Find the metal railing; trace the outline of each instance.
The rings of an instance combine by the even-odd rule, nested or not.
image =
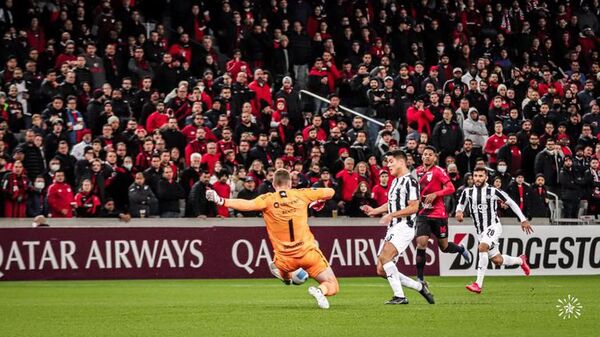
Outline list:
[[[383,123],[361,113],[355,111],[344,106],[340,105],[340,109],[344,111],[363,118],[371,122],[380,126],[384,126],[384,124]],[[330,104],[330,100],[306,90],[300,90],[301,94],[305,94],[319,100],[328,104]]]

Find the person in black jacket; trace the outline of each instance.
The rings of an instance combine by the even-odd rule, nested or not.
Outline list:
[[[530,183],[534,182],[536,174],[534,165],[537,154],[544,150],[539,143],[539,137],[536,133],[529,134],[528,142],[529,144],[524,147],[522,151],[522,169],[525,179],[525,181]]]
[[[278,48],[276,48],[274,52],[273,62],[273,70],[276,82],[278,83],[283,77],[288,76],[292,76],[294,68],[294,55],[289,47],[289,40],[287,36],[283,35],[280,40],[280,44]]]
[[[157,197],[159,202],[160,218],[177,218],[181,216],[179,204],[179,200],[185,198],[184,191],[180,184],[173,179],[174,174],[172,169],[169,165],[163,168],[163,178],[159,181],[158,186]]]
[[[260,134],[257,142],[254,148],[253,147],[249,154],[251,161],[259,160],[263,163],[264,167],[270,167],[273,163],[276,156],[268,147],[268,138],[266,134]]]
[[[186,137],[179,129],[177,121],[177,118],[173,117],[168,118],[168,123],[166,127],[161,129],[160,133],[165,141],[166,148],[170,149],[174,147],[179,149],[180,153],[184,153],[185,148],[187,144]]]
[[[23,163],[28,178],[32,181],[38,176],[42,174],[46,168],[46,162],[44,158],[44,154],[41,145],[41,141],[39,145],[35,143],[36,134],[32,131],[27,131],[25,135],[25,143],[20,144],[15,150],[14,153],[22,152],[24,156]],[[39,141],[42,137],[38,135]]]
[[[258,188],[258,194],[263,194],[275,192],[275,190],[273,186],[273,181],[275,169],[273,167],[269,167],[268,169],[267,167],[267,173],[265,178],[261,184]]]
[[[200,217],[204,218],[209,217],[215,217],[217,214],[216,204],[208,202],[205,196],[207,190],[213,187],[209,184],[210,174],[206,171],[202,171],[200,178],[192,187],[188,196],[186,205],[185,216],[188,217]]]
[[[248,176],[245,180],[243,185],[244,187],[238,194],[237,198],[247,200],[252,200],[260,195],[256,189],[256,183],[253,177]],[[260,212],[252,211],[235,211],[236,217],[256,217],[260,215]]]
[[[463,132],[458,123],[452,119],[453,115],[452,109],[449,107],[445,107],[442,116],[444,119],[436,124],[433,130],[431,139],[432,145],[436,148],[439,153],[439,159],[440,163],[445,163],[446,157],[456,155],[458,151],[462,148],[464,139]]]
[[[351,145],[350,149],[351,157],[353,158],[358,162],[367,162],[369,157],[372,155],[371,149],[367,142],[367,135],[366,131],[361,130],[357,132],[356,141]]]
[[[347,207],[347,215],[351,217],[367,217],[366,213],[361,210],[361,207],[367,205],[371,207],[377,207],[375,200],[371,197],[371,191],[368,186],[366,182],[362,181],[359,184],[351,199],[349,207]]]
[[[548,205],[548,201],[547,188],[545,185],[545,179],[542,174],[538,174],[535,179],[535,183],[531,186],[531,191],[527,200],[527,209],[529,210],[528,217],[533,218],[539,217],[540,218],[548,218],[550,215],[550,211]]]
[[[456,164],[458,168],[460,175],[464,176],[468,173],[472,173],[476,165],[477,159],[483,157],[482,153],[481,148],[474,148],[472,140],[468,138],[464,140],[462,151],[456,155]]]
[[[293,25],[293,32],[290,32],[289,36],[290,42],[289,49],[290,49],[293,61],[293,65],[294,75],[297,83],[300,88],[304,88],[307,82],[308,68],[308,64],[310,60],[311,46],[311,40],[304,30],[301,22],[297,21]]]
[[[282,85],[281,89],[275,95],[274,100],[277,100],[279,98],[284,98],[286,103],[287,113],[291,123],[290,123],[297,131],[302,125],[302,116],[303,104],[301,100],[299,92],[293,87],[293,83],[291,77],[287,76],[282,78]]]
[[[596,216],[600,214],[600,170],[599,168],[600,164],[600,160],[597,158],[592,158],[590,161],[590,165],[589,169],[585,172],[584,177],[585,185],[587,188],[586,192],[586,196],[588,201],[588,205],[587,214],[590,215],[596,215]]]
[[[558,147],[553,138],[548,138],[546,141],[546,149],[537,154],[534,165],[534,170],[535,174],[543,174],[547,186],[550,192],[558,192],[559,182],[559,175],[563,160],[561,156],[558,153]]]
[[[502,160],[499,160],[498,163],[496,174],[494,175],[494,179],[500,178],[501,182],[501,189],[507,193],[508,187],[513,180],[514,180],[510,173],[508,173],[508,167],[506,161]]]
[[[563,212],[562,217],[567,218],[578,218],[579,202],[582,194],[581,191],[584,186],[584,182],[583,177],[576,174],[573,169],[573,161],[571,156],[566,156],[564,160],[564,164],[559,176],[560,190],[560,196],[563,203]]]
[[[324,165],[329,167],[333,167],[335,162],[339,157],[339,150],[343,148],[349,149],[350,145],[342,138],[341,130],[337,126],[330,129],[330,137],[328,141],[324,145]]]
[[[511,199],[515,201],[525,216],[530,217],[530,203],[529,201],[531,192],[531,188],[524,183],[524,176],[522,173],[518,173],[515,180],[510,183],[507,189],[507,192]],[[511,216],[515,216],[513,212],[510,209],[505,211]]]
[[[335,195],[330,199],[325,201],[324,207],[320,210],[310,209],[309,210],[313,216],[318,217],[331,217],[333,211],[338,209],[337,205],[340,199],[339,191],[339,187],[337,183],[331,179],[331,175],[330,170],[326,167],[322,167],[320,174],[320,180],[313,184],[312,188],[333,188],[335,191]]]
[[[158,192],[158,184],[162,176],[163,171],[162,170],[160,155],[156,153],[152,155],[150,167],[143,172],[145,179],[146,184],[150,187],[156,196]]]
[[[129,186],[128,196],[129,202],[129,210],[132,217],[147,217],[158,214],[158,201],[154,194],[148,185],[146,185],[143,173],[140,172],[136,173],[134,183]]]

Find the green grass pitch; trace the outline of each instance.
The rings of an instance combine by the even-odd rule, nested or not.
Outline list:
[[[438,304],[428,305],[416,291],[405,290],[411,304],[404,306],[386,306],[382,303],[392,295],[385,279],[371,278],[340,278],[341,293],[330,299],[330,310],[321,310],[307,293],[307,288],[314,280],[300,286],[285,286],[275,279],[223,280],[172,280],[7,282],[0,283],[0,336],[12,337],[61,336],[330,336],[590,336],[598,336],[600,309],[600,276],[539,277],[486,277],[484,292],[481,296],[467,292],[464,286],[474,278],[452,277],[429,277],[430,286]],[[563,320],[558,317],[557,302],[570,294],[578,298],[583,306],[581,317]]]

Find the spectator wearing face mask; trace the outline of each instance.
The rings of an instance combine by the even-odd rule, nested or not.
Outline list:
[[[46,214],[46,204],[45,199],[47,191],[46,190],[46,184],[45,180],[43,176],[37,176],[28,192],[27,203],[27,213],[26,211],[28,217],[34,217],[39,215]]]
[[[497,173],[496,174],[494,178],[494,179],[499,178],[501,181],[501,187],[500,187],[503,191],[507,191],[509,185],[513,180],[513,178],[509,172],[508,174],[508,167],[506,161],[502,160],[499,160],[496,169]]]
[[[459,189],[463,183],[463,180],[461,176],[455,163],[451,163],[447,165],[447,172],[451,183],[453,184],[455,191]],[[457,204],[457,198],[459,194],[454,193],[444,197],[444,203],[448,214],[453,214]]]

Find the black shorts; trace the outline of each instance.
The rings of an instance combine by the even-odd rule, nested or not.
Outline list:
[[[430,237],[432,233],[439,239],[444,239],[448,238],[448,220],[443,218],[432,218],[424,216],[418,216],[417,218],[416,237],[423,236],[428,236]]]

